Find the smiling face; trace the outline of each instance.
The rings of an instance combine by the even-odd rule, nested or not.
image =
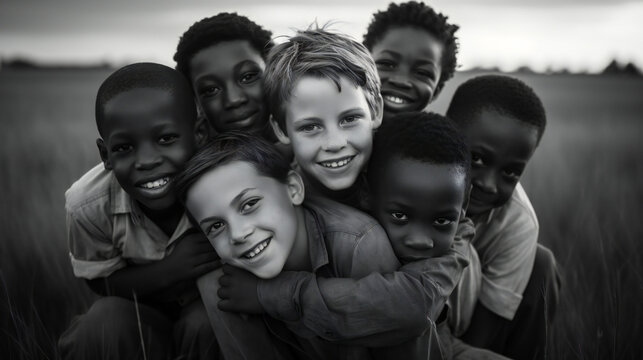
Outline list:
[[[195,116],[184,110],[186,105],[179,105],[170,92],[161,89],[139,88],[118,94],[104,105],[101,132],[103,138],[97,141],[106,168],[111,169],[120,185],[129,195],[146,209],[157,211],[165,210],[176,204],[176,197],[172,182],[174,177],[183,167],[186,162],[196,151],[197,136],[194,120],[188,117]]]
[[[446,164],[434,164],[408,159],[392,157],[378,171],[378,179],[373,189],[373,212],[386,231],[396,255],[402,263],[406,263],[443,255],[450,247],[456,232],[458,222],[463,212],[462,208],[466,192],[466,174],[459,166]]]
[[[538,129],[519,120],[490,109],[483,109],[474,116],[467,124],[464,132],[469,142],[472,156],[472,188],[467,215],[473,216],[503,205],[509,200],[522,174],[527,163],[536,149],[538,142]]]
[[[249,162],[233,161],[205,173],[188,189],[185,205],[224,262],[245,269],[261,278],[271,278],[279,274],[290,259],[298,232],[298,219],[295,206],[303,202],[303,190],[299,176],[293,172],[288,176],[288,185],[261,174]]]
[[[286,118],[285,123],[287,135],[282,132],[277,125],[273,124],[278,137],[283,142],[292,144],[295,159],[306,175],[313,178],[327,188],[334,191],[346,189],[353,185],[370,157],[372,146],[373,131],[381,122],[381,118],[373,119],[363,90],[342,77],[340,79],[341,93],[333,81],[323,78],[304,76],[295,83],[290,99],[286,104]]]
[[[439,81],[441,72],[441,61],[444,46],[438,39],[426,31],[412,27],[399,27],[389,29],[381,40],[372,47],[371,53],[376,64],[381,81],[381,91],[384,101],[384,109],[387,114],[409,111],[420,111],[426,108],[432,99]]]
[[[190,80],[196,95],[200,107],[211,125],[219,132],[230,130],[246,130],[256,132],[261,131],[267,123],[268,112],[263,102],[262,78],[265,67],[265,63],[261,55],[247,40],[233,40],[219,43],[199,51],[190,59]]]

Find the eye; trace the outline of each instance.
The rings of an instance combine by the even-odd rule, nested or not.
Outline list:
[[[520,171],[512,170],[503,170],[502,173],[503,176],[511,179],[516,181],[520,179],[521,173]]]
[[[175,142],[179,137],[178,135],[174,134],[166,134],[168,135],[164,135],[159,138],[159,144],[170,144]]]
[[[358,121],[362,118],[363,118],[363,115],[359,114],[352,114],[354,115],[349,115],[343,118],[340,122],[341,125],[349,125]]]
[[[479,154],[475,153],[471,153],[471,164],[474,166],[484,166],[484,163],[482,158]]]
[[[404,222],[408,221],[408,217],[405,213],[401,212],[391,212],[390,215],[396,222]]]
[[[377,61],[376,62],[376,66],[378,70],[392,70],[395,68],[396,64],[396,63],[390,60],[379,60]]]
[[[316,131],[321,130],[321,126],[317,124],[305,124],[307,125],[303,125],[297,128],[297,131],[307,133],[315,132]]]
[[[241,75],[240,82],[245,84],[246,83],[251,83],[258,79],[259,77],[259,72],[247,72]]]
[[[133,146],[129,144],[119,144],[112,147],[112,152],[115,153],[124,153],[129,151],[133,149]]]
[[[210,237],[214,235],[220,230],[224,227],[224,223],[221,221],[216,221],[209,227],[207,232],[207,236]]]
[[[222,90],[218,87],[213,85],[207,85],[199,88],[199,94],[202,96],[214,96],[218,94]]]
[[[429,80],[433,80],[435,79],[435,75],[434,72],[426,70],[420,69],[419,68],[416,72],[417,75],[423,78],[425,78]]]
[[[256,208],[260,200],[260,198],[252,198],[244,202],[241,206],[241,213],[246,213],[250,212]]]
[[[451,225],[454,221],[450,219],[446,218],[439,218],[435,220],[434,221],[434,225],[441,226],[446,226]]]

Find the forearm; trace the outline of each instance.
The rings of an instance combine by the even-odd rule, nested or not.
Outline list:
[[[296,321],[303,327],[324,338],[336,341],[348,341],[354,344],[370,346],[383,346],[396,344],[422,334],[430,323],[428,319],[434,319],[439,313],[467,263],[460,254],[425,260],[402,267],[400,271],[387,274],[373,273],[361,279],[337,278],[316,278],[314,274],[306,273],[284,273],[274,280],[262,281],[260,287],[260,300],[268,314],[281,320]]]

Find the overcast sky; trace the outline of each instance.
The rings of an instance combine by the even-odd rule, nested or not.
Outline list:
[[[95,62],[104,60],[117,63],[141,61],[154,61],[173,66],[172,56],[180,35],[195,21],[222,11],[237,11],[272,31],[275,36],[292,34],[291,29],[305,27],[316,19],[320,23],[335,20],[334,28],[360,39],[374,11],[385,9],[390,0],[291,0],[269,1],[247,0],[197,0],[191,1],[167,0],[0,0],[0,56],[4,58],[29,57],[45,62]],[[461,27],[458,33],[461,47],[459,61],[462,69],[478,66],[499,66],[506,71],[526,64],[538,70],[566,68],[573,70],[600,71],[613,58],[623,61],[632,61],[643,69],[643,1],[607,0],[438,0],[427,2]]]

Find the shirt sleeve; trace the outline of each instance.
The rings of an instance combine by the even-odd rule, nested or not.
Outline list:
[[[80,278],[91,279],[109,276],[113,272],[126,266],[125,260],[120,255],[120,251],[114,245],[111,238],[111,223],[105,212],[101,208],[100,204],[88,204],[72,210],[67,209],[66,223],[72,268],[75,276]]]
[[[522,300],[522,295],[530,278],[535,258],[538,234],[538,224],[534,214],[520,204],[519,203],[498,222],[492,225],[498,230],[487,243],[492,244],[481,257],[482,275],[482,282],[480,292],[480,302],[491,311],[508,320],[512,320]]]
[[[380,251],[377,239],[366,237],[361,245],[371,244],[372,248],[356,249],[358,258],[353,261],[353,269],[358,275],[369,274],[359,278],[322,278],[306,272],[286,272],[271,280],[262,280],[258,288],[261,303],[271,316],[284,321],[298,321],[307,329],[328,340],[347,340],[354,344],[369,346],[380,346],[395,345],[422,334],[439,314],[447,298],[458,282],[463,270],[468,264],[468,239],[473,237],[473,225],[469,220],[459,231],[452,247],[445,256],[409,263],[393,273],[394,268],[382,266],[374,255]],[[390,246],[384,233],[385,247]],[[376,232],[370,236],[382,236]]]

